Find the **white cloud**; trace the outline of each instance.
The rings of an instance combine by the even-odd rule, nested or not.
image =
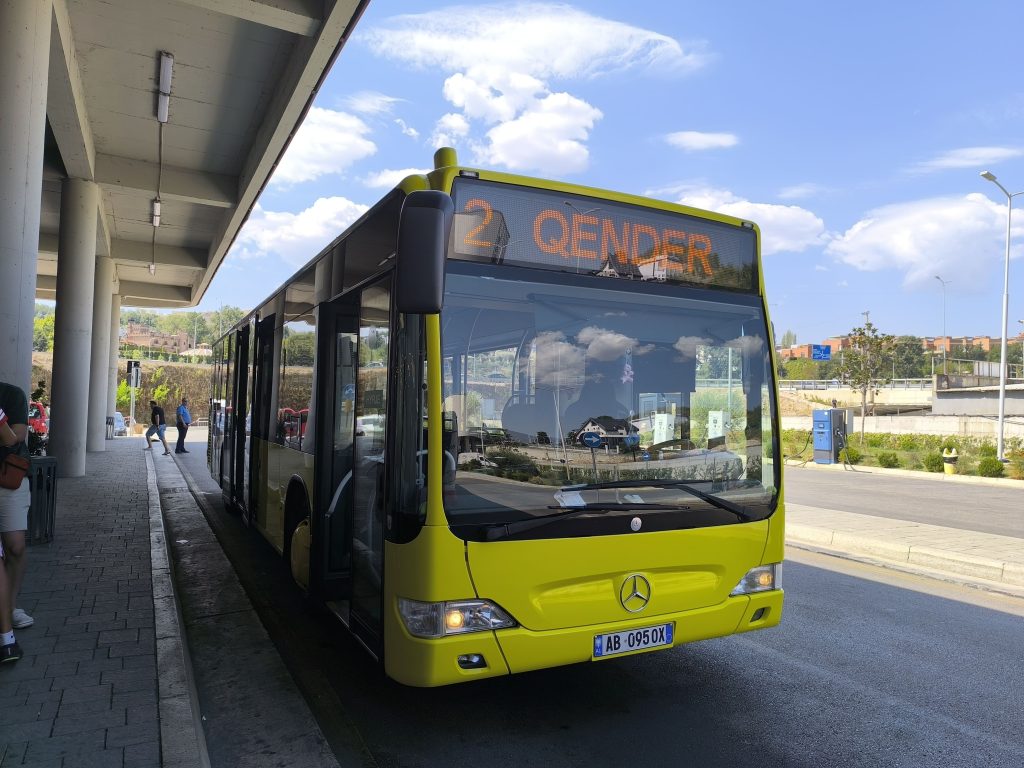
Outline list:
[[[403,134],[415,140],[419,138],[419,131],[413,127],[408,125],[405,121],[397,117],[394,122],[400,129]]]
[[[341,173],[355,162],[374,154],[377,148],[373,142],[364,136],[370,132],[369,127],[357,117],[345,113],[316,107],[312,107],[288,147],[272,178],[271,184],[282,186],[313,180],[321,176]]]
[[[468,120],[462,114],[448,113],[440,118],[436,124],[431,139],[431,144],[435,149],[446,146],[457,147],[460,141],[469,135],[470,127]]]
[[[375,91],[362,91],[351,95],[342,101],[348,109],[359,114],[374,115],[388,114],[395,104],[403,100],[396,97],[391,97]]]
[[[685,49],[674,39],[624,23],[599,18],[565,4],[518,3],[483,6],[453,6],[423,13],[396,16],[378,27],[357,33],[379,54],[425,68],[438,67],[453,72],[475,72],[483,61],[495,71],[526,73],[539,78],[570,78],[595,75],[637,67],[687,72],[701,68],[708,60],[703,44],[697,43]]]
[[[419,67],[448,73],[442,89],[445,98],[460,111],[461,124],[450,114],[440,120],[431,139],[434,146],[469,144],[478,158],[514,169],[562,173],[583,170],[590,160],[586,143],[595,122],[602,117],[601,111],[573,94],[555,92],[548,81],[596,77],[608,73],[640,68],[665,72],[690,72],[704,65],[708,58],[701,43],[685,46],[670,37],[624,23],[603,19],[563,4],[520,3],[482,6],[455,6],[422,13],[395,16],[377,27],[357,33],[377,54]],[[521,139],[537,127],[550,132],[545,141]],[[479,121],[486,129],[482,136],[471,137],[472,121]]]
[[[421,175],[429,173],[431,169],[408,168],[404,169],[387,169],[369,174],[361,179],[364,185],[371,188],[386,189],[390,189],[394,187],[405,178],[412,175]]]
[[[843,262],[864,271],[875,271],[894,268],[904,272],[904,285],[920,285],[933,281],[935,273],[954,280],[962,287],[979,288],[991,273],[982,266],[987,259],[1003,259],[1005,243],[1006,208],[978,192],[961,197],[940,197],[885,206],[872,211],[829,244],[826,251]],[[1024,236],[1024,225],[1019,224],[1013,229],[1016,237]]]
[[[968,147],[948,151],[930,160],[919,163],[915,166],[915,170],[922,172],[929,172],[950,169],[972,168],[981,171],[987,166],[1024,155],[1024,149],[1011,147]]]
[[[688,151],[699,151],[733,147],[739,143],[738,137],[730,133],[712,133],[693,131],[680,131],[665,135],[665,139],[671,146]]]
[[[231,250],[231,257],[242,259],[277,258],[293,266],[299,266],[307,262],[369,208],[341,197],[319,198],[311,207],[298,213],[267,211],[257,203],[239,234]]]
[[[824,222],[812,212],[799,206],[757,203],[742,199],[725,190],[691,188],[684,191],[678,203],[725,214],[756,223],[760,228],[762,236],[761,251],[766,256],[781,252],[799,252],[827,241]]]
[[[488,165],[501,164],[512,170],[523,171],[542,168],[547,174],[560,174],[582,171],[588,166],[589,154],[585,142],[594,123],[602,116],[600,111],[583,101],[564,93],[548,96],[514,120],[499,124],[487,133],[488,145],[477,148],[478,162]]]

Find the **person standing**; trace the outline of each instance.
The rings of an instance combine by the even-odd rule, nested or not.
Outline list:
[[[164,447],[164,455],[170,455],[169,448],[165,437],[166,423],[164,410],[157,404],[155,400],[150,400],[151,412],[151,424],[145,434],[146,445],[144,450],[151,450],[151,438],[154,434],[158,435],[160,441]]]
[[[175,453],[189,453],[184,445],[185,437],[192,420],[190,413],[187,406],[187,399],[183,396],[176,412],[176,424],[178,436],[177,439]]]
[[[0,569],[0,663],[13,662],[21,658],[22,652],[15,639],[14,630],[29,627],[35,620],[22,609],[15,607],[26,566],[26,538],[30,500],[30,481],[26,475],[17,489],[0,488],[0,555],[2,562]],[[0,461],[12,454],[28,459],[27,435],[28,431],[28,401],[24,392],[17,386],[0,382]]]

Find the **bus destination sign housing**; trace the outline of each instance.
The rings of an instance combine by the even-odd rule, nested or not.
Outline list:
[[[591,197],[470,178],[456,178],[452,193],[455,209],[450,248],[452,258],[539,268],[624,279],[692,284],[754,292],[758,290],[756,267],[756,234],[753,227],[737,226],[685,214]]]

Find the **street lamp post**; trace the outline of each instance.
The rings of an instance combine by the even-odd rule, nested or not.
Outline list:
[[[997,456],[1000,461],[1004,461],[1004,432],[1005,410],[1005,396],[1007,373],[1008,294],[1011,230],[1012,199],[1019,195],[1024,194],[1024,191],[1011,193],[997,180],[996,176],[989,171],[982,171],[981,177],[995,184],[1006,196],[1007,207],[1006,237],[1004,275],[1004,289],[1002,301],[1001,345],[1000,366],[1000,381],[998,411],[998,427]]]
[[[943,295],[942,332],[943,336],[943,375],[947,374],[947,351],[948,341],[946,335],[946,286],[950,281],[945,280],[938,275],[934,277],[942,283]]]

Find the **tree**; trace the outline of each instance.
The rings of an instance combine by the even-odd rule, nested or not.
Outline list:
[[[819,378],[820,362],[805,358],[792,358],[786,362],[786,368],[787,378],[795,380],[813,380]]]
[[[868,320],[863,326],[854,328],[849,336],[852,346],[844,350],[839,371],[840,379],[852,389],[860,392],[862,401],[861,442],[864,442],[864,422],[869,391],[873,391],[889,382],[891,378],[894,339],[892,335],[880,334],[878,329]]]
[[[33,350],[38,351],[48,351],[52,349],[54,336],[54,327],[55,315],[52,313],[41,315],[37,313],[33,322]]]
[[[796,345],[797,339],[795,332],[787,329],[782,336],[780,343],[782,348],[787,348]]]
[[[892,353],[896,378],[915,378],[925,376],[931,370],[927,365],[921,338],[913,336],[901,336],[894,339]]]

